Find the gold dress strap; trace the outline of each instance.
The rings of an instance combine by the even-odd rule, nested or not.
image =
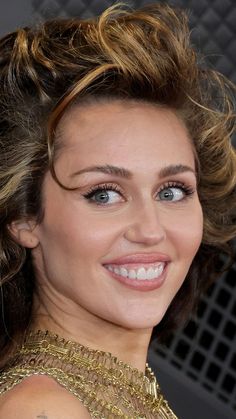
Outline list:
[[[67,341],[50,332],[39,331],[28,335],[24,344],[12,362],[10,367],[0,375],[0,395],[12,388],[26,378],[35,374],[50,376],[78,398],[90,412],[91,418],[108,419],[177,419],[165,400],[150,368],[147,366],[145,374],[119,360],[110,353],[94,350],[71,341]]]

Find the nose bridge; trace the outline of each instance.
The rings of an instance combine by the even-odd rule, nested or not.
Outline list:
[[[165,231],[158,208],[157,202],[153,200],[148,200],[148,202],[140,202],[139,205],[134,205],[130,214],[130,220],[128,228],[127,227],[126,237],[128,240],[136,242],[143,242],[149,244],[154,244],[164,239],[165,235]]]

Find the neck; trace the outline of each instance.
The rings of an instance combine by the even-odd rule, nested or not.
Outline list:
[[[152,330],[150,329],[141,329],[131,330],[108,322],[87,312],[85,313],[79,309],[75,316],[58,308],[52,312],[48,307],[42,306],[39,301],[35,301],[34,319],[32,325],[33,330],[41,329],[42,330],[48,330],[68,340],[72,340],[93,349],[109,352],[120,360],[141,371],[144,372],[146,363],[148,347]]]

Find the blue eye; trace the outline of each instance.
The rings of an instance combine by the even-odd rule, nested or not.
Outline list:
[[[94,201],[98,202],[103,204],[108,202],[109,200],[109,195],[107,191],[96,191],[98,192],[94,193],[93,197],[92,197]]]
[[[185,191],[183,187],[172,187],[168,186],[170,187],[164,187],[158,194],[159,200],[164,201],[179,201],[185,198],[185,197],[188,193]]]
[[[113,189],[104,187],[105,188],[101,187],[90,191],[86,194],[84,196],[87,200],[94,203],[99,205],[112,204],[122,201],[122,199],[121,194],[117,191]]]

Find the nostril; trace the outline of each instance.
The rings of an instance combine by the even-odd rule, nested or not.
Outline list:
[[[133,226],[127,229],[126,233],[125,234],[125,238],[131,242],[142,243],[153,245],[159,242],[164,240],[166,236],[165,231],[165,230],[161,228],[157,229],[151,228],[147,228],[146,229],[144,225],[141,225],[137,226]]]
[[[149,245],[154,245],[160,241],[164,240],[166,236],[165,228],[163,226],[162,221],[157,212],[157,207],[156,202],[151,201],[146,200],[138,203],[132,207],[132,213],[130,213],[130,223],[127,227],[125,234],[126,239],[132,242],[139,243],[143,243]]]

